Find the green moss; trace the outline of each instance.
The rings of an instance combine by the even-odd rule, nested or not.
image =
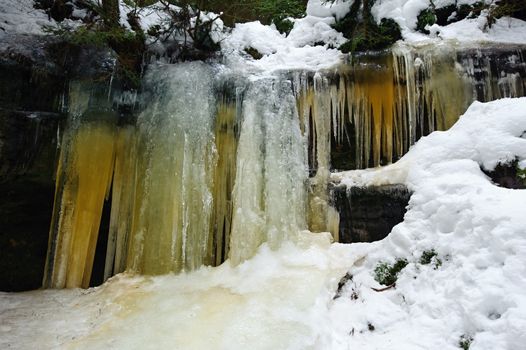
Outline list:
[[[438,257],[438,255],[433,248],[432,250],[427,250],[423,252],[421,257],[419,261],[421,265],[427,265],[432,263],[434,264],[434,268],[437,269],[442,265],[442,261]]]
[[[469,350],[470,347],[472,342],[473,342],[473,337],[469,336],[464,334],[464,335],[461,336],[458,343],[459,348],[460,348],[464,350]]]
[[[287,19],[282,19],[284,20],[277,19],[279,20],[274,21],[276,28],[279,32],[288,35],[293,28],[294,24],[291,20]]]
[[[522,169],[517,164],[516,167],[516,176],[519,181],[525,186],[526,186],[526,168]]]
[[[56,28],[46,28],[46,31],[58,36],[64,41],[63,48],[71,47],[75,48],[88,47],[97,47],[102,48],[107,47],[112,49],[117,53],[118,61],[117,73],[122,80],[125,86],[132,88],[137,88],[140,82],[140,67],[145,46],[144,42],[145,38],[144,33],[138,32],[130,31],[118,26],[109,28],[102,25],[92,24],[94,25],[83,25],[73,30],[67,27],[63,26]]]
[[[430,26],[436,23],[437,19],[433,9],[431,7],[420,12],[418,16],[417,17],[417,30],[423,33],[428,34],[430,33],[425,27],[429,25]]]
[[[380,262],[375,268],[374,273],[374,277],[377,282],[383,285],[389,286],[394,284],[397,280],[399,273],[407,266],[408,262],[406,259],[397,259],[393,265],[391,265],[385,262]]]
[[[354,2],[348,14],[343,18],[335,23],[333,27],[344,35],[349,41],[338,47],[343,53],[350,53],[359,51],[380,50],[386,49],[398,40],[402,38],[400,29],[397,23],[391,19],[382,19],[378,25],[371,14],[371,8],[375,1],[367,1],[363,0]]]

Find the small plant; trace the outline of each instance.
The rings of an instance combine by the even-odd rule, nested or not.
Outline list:
[[[255,3],[254,11],[263,23],[274,23],[277,29],[282,33],[288,34],[293,29],[293,22],[287,18],[297,18],[305,16],[305,2],[298,0],[263,0]]]
[[[397,280],[399,273],[408,265],[408,261],[405,259],[397,259],[393,265],[391,265],[385,262],[380,262],[374,270],[374,277],[377,282],[383,285],[389,286],[394,284]]]
[[[371,12],[372,3],[367,1],[354,1],[348,14],[333,25],[335,29],[341,32],[348,41],[338,48],[344,53],[361,52],[371,50],[382,50],[387,48],[401,38],[401,33],[400,28],[394,20],[383,18],[378,25]]]
[[[470,348],[471,344],[473,341],[473,337],[463,334],[460,338],[458,344],[459,347],[464,350],[468,350]]]
[[[526,186],[526,168],[522,169],[520,168],[518,164],[516,166],[516,176],[519,181],[525,186]]]
[[[436,23],[437,19],[437,18],[433,9],[431,7],[420,12],[417,18],[417,30],[425,34],[430,34],[429,30],[426,29],[426,26],[430,26]]]
[[[288,35],[293,28],[294,26],[294,22],[290,21],[292,20],[286,19],[281,20],[277,19],[279,20],[274,21],[276,28],[279,32]]]
[[[442,264],[442,260],[438,258],[438,255],[434,249],[432,249],[423,252],[421,257],[419,261],[421,265],[427,265],[433,263],[434,263],[434,269],[438,269]]]

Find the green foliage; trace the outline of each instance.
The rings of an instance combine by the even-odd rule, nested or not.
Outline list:
[[[430,33],[425,27],[429,25],[430,26],[436,23],[437,19],[433,8],[427,8],[429,9],[422,10],[417,17],[417,30],[423,33],[428,34]]]
[[[434,249],[432,249],[423,252],[421,257],[419,261],[421,265],[427,265],[433,263],[434,263],[434,268],[437,269],[442,265],[442,261],[438,258],[438,254],[436,253]]]
[[[274,23],[276,27],[277,30],[281,33],[287,34],[288,35],[293,28],[294,24],[291,20],[287,19],[282,19],[284,20],[275,20]]]
[[[526,21],[526,0],[501,0],[497,2],[496,7],[493,14],[497,19],[504,16],[508,16],[518,18]]]
[[[522,182],[523,185],[526,186],[526,168],[522,169],[517,164],[516,167],[516,176],[519,181]]]
[[[407,266],[408,262],[406,259],[397,259],[393,265],[391,265],[385,262],[381,262],[375,267],[374,272],[374,277],[377,282],[383,285],[389,286],[394,284],[397,280],[399,273]]]
[[[65,26],[53,27],[47,27],[43,29],[50,32],[61,38],[66,46],[70,46],[79,48],[89,46],[102,48],[107,47],[111,48],[117,53],[118,61],[117,73],[126,87],[137,88],[140,81],[139,73],[142,59],[142,55],[145,49],[145,39],[143,31],[136,32],[127,30],[119,26],[107,26],[102,22],[96,22],[82,25],[74,29],[69,28]]]
[[[469,350],[470,347],[472,342],[473,342],[473,337],[466,335],[462,335],[459,340],[458,345],[461,349],[465,350]]]
[[[287,18],[298,18],[304,16],[306,7],[304,2],[299,0],[262,0],[255,3],[254,13],[262,22],[267,24],[272,22],[280,32],[288,34],[293,27],[293,23]]]
[[[490,28],[498,18],[506,16],[518,18],[526,21],[526,0],[495,0],[497,1],[487,2],[481,1],[471,4],[465,4],[458,6],[453,5],[448,7],[434,10],[435,14],[438,18],[437,23],[441,25],[447,24],[446,18],[454,12],[456,12],[455,20],[450,20],[450,22],[458,21],[467,18],[476,18],[484,14],[487,21],[484,28]]]
[[[124,45],[132,43],[137,39],[135,33],[123,29],[119,27],[115,27],[107,30],[100,28],[95,28],[91,26],[81,26],[73,30],[71,30],[65,27],[61,27],[55,28],[47,27],[46,30],[60,37],[70,44],[81,46],[92,46],[101,47],[105,46],[109,43],[116,43]]]
[[[342,33],[349,41],[340,46],[340,50],[345,53],[351,52],[373,50],[382,50],[388,47],[401,38],[401,32],[397,23],[391,19],[382,19],[378,25],[371,14],[371,7],[375,1],[368,0],[354,1],[348,14],[343,18],[335,23],[334,28]]]

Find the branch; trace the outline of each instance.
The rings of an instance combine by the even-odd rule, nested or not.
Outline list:
[[[382,292],[396,287],[396,283],[394,283],[386,287],[378,289],[371,287],[371,289],[377,292]]]

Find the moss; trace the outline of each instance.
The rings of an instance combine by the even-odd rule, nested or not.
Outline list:
[[[393,265],[391,265],[385,262],[380,262],[375,268],[374,273],[374,277],[377,282],[383,285],[389,286],[394,284],[397,280],[399,273],[407,266],[408,262],[406,259],[397,259]]]
[[[268,23],[279,20],[283,20],[289,17],[295,17],[293,18],[303,17],[305,13],[306,8],[306,4],[302,1],[298,0],[262,0],[254,3],[254,11],[262,21]]]
[[[464,350],[469,350],[470,347],[472,342],[473,342],[473,337],[469,336],[464,334],[464,335],[461,336],[458,343],[459,348],[460,348]]]
[[[426,26],[430,26],[436,23],[437,19],[433,8],[429,8],[422,11],[421,11],[417,17],[417,30],[423,33],[427,34],[431,33],[426,28]]]
[[[436,23],[439,25],[444,26],[448,24],[456,21],[458,17],[458,13],[453,17],[450,16],[454,13],[457,12],[457,8],[455,4],[447,6],[440,8],[435,8],[434,10],[434,14],[436,17]]]
[[[516,167],[516,174],[517,180],[523,184],[523,186],[526,186],[526,168],[522,169],[517,164]]]
[[[288,19],[285,19],[281,20],[279,19],[274,22],[277,30],[281,33],[288,35],[293,28],[294,27],[294,23]]]
[[[46,30],[60,37],[64,42],[60,45],[67,51],[75,50],[83,47],[112,48],[117,54],[118,61],[117,74],[122,81],[125,87],[132,88],[138,88],[140,81],[140,73],[142,58],[145,48],[145,40],[144,33],[130,31],[120,27],[116,27],[108,28],[104,26],[90,25],[84,25],[72,30],[64,26],[57,28],[47,28]]]
[[[434,264],[434,268],[437,269],[442,265],[442,261],[438,258],[438,254],[436,253],[434,249],[423,251],[422,255],[419,260],[420,264],[424,265],[428,265],[432,263]]]
[[[343,18],[332,26],[350,40],[339,47],[342,52],[347,53],[360,51],[379,50],[386,49],[398,40],[402,38],[400,29],[397,23],[391,19],[382,19],[378,25],[371,14],[371,8],[375,1],[362,1],[354,1],[348,14]]]
[[[526,0],[501,0],[495,4],[495,6],[490,7],[490,16],[495,19],[506,16],[513,17],[524,20],[526,20]]]

